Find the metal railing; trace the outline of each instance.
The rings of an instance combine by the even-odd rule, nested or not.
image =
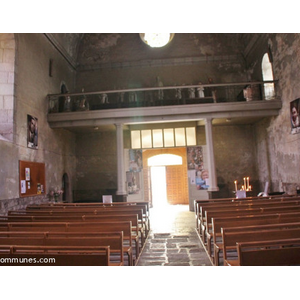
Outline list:
[[[218,84],[211,84],[189,85],[143,88],[111,90],[92,92],[57,94],[48,95],[48,113],[70,112],[109,109],[143,107],[156,106],[179,105],[199,104],[204,103],[217,103],[247,101],[258,101],[276,99],[276,85],[277,81],[257,81],[253,82],[230,83]]]

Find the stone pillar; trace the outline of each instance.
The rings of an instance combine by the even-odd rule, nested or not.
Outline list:
[[[217,185],[217,180],[215,167],[214,150],[213,144],[212,127],[212,119],[208,117],[205,121],[205,125],[206,141],[208,156],[208,161],[209,181],[209,186],[208,191],[219,191],[219,189]]]
[[[127,200],[127,194],[125,186],[125,181],[126,183],[125,176],[124,157],[124,153],[123,132],[123,124],[115,124],[116,128],[117,148],[117,170],[118,188],[116,192],[116,202],[126,202]]]

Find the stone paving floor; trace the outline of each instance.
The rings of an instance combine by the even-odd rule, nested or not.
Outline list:
[[[150,209],[150,220],[151,230],[137,265],[140,266],[211,266],[211,263],[201,243],[195,227],[195,217],[194,212],[189,211],[189,205],[166,205],[166,206]]]

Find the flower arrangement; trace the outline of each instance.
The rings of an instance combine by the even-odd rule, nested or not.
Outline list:
[[[54,198],[54,201],[57,202],[58,202],[58,199],[61,194],[63,194],[64,191],[62,189],[54,188],[56,189],[51,189],[49,193],[49,196],[52,198]]]

